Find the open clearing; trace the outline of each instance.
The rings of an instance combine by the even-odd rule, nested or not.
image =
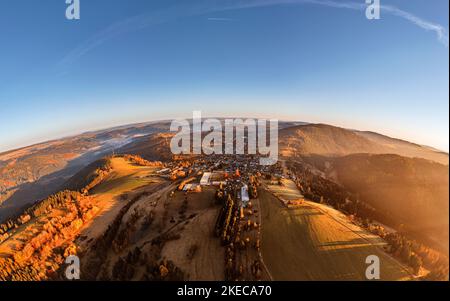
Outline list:
[[[120,210],[127,202],[121,200],[120,196],[124,194],[139,191],[140,188],[152,190],[156,185],[166,182],[158,177],[155,173],[158,168],[153,167],[141,166],[132,163],[120,157],[111,158],[112,172],[105,180],[91,190],[91,194],[95,200],[95,204],[100,208],[100,212],[96,218],[85,226],[81,234],[83,240],[88,242],[102,234],[114,219]],[[79,242],[82,247],[84,244]]]
[[[191,220],[180,229],[177,229],[176,233],[180,234],[180,239],[167,242],[162,252],[163,257],[174,261],[186,274],[186,280],[195,281],[201,281],[224,280],[224,249],[221,245],[220,240],[215,237],[213,231],[220,206],[214,205],[214,198],[215,188],[205,187],[203,191],[199,193],[188,193],[188,199],[187,216],[196,215]],[[177,210],[181,205],[184,198],[184,193],[178,191],[170,202],[170,207],[166,207],[170,216],[178,216]]]
[[[102,183],[92,189],[91,194],[96,195],[105,195],[103,194],[116,195],[128,191],[153,183],[160,182],[160,178],[155,175],[155,173],[158,168],[154,167],[141,166],[131,163],[123,158],[119,157],[110,159],[113,171],[111,173]]]
[[[262,223],[262,252],[264,260],[274,280],[366,280],[365,273],[368,264],[364,263],[368,255],[376,255],[380,258],[381,280],[409,280],[411,276],[404,266],[384,252],[383,247],[386,243],[380,238],[371,234],[350,222],[343,214],[329,207],[307,201],[294,209],[288,209],[272,194],[264,189],[260,189],[259,195]]]
[[[295,184],[292,180],[284,179],[280,179],[282,185],[276,184],[271,183],[267,185],[267,188],[281,201],[287,206],[290,207],[298,206],[300,204],[304,201],[304,197],[297,188]]]

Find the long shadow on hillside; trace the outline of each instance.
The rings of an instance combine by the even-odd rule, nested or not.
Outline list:
[[[368,255],[378,255],[381,261],[381,276],[383,280],[397,280],[408,276],[408,272],[404,270],[403,266],[386,254],[381,247],[380,242],[351,235],[346,239],[340,235],[348,230],[344,230],[340,224],[336,225],[332,223],[317,223],[313,221],[322,217],[303,213],[301,209],[286,211],[278,200],[266,191],[259,191],[261,206],[262,237],[261,242],[264,261],[275,280],[364,280],[367,266],[366,259]],[[333,229],[334,225],[340,229]]]
[[[58,191],[65,189],[64,185],[68,179],[92,162],[106,156],[108,153],[87,153],[70,161],[63,169],[47,175],[34,182],[21,184],[13,194],[0,205],[0,223],[23,212],[24,209]]]
[[[14,188],[17,190],[0,204],[0,222],[1,222],[19,213],[26,207],[60,190],[65,188],[64,185],[67,180],[89,164],[113,152],[138,154],[143,153],[145,158],[149,160],[156,160],[161,151],[154,145],[149,144],[147,139],[151,138],[153,134],[168,132],[170,125],[170,121],[159,121],[146,124],[129,125],[121,127],[117,127],[102,131],[87,133],[85,134],[94,135],[93,137],[97,142],[101,149],[96,151],[86,153],[68,162],[64,168],[42,177],[38,180],[32,183],[24,183]],[[107,144],[109,140],[117,137],[117,135],[132,137],[132,139],[124,145]],[[133,138],[136,135],[142,135],[144,136]],[[163,138],[163,142],[167,143]],[[155,149],[155,151],[147,151]],[[0,162],[0,165],[5,163]]]

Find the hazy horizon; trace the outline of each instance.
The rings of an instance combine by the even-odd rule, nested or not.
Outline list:
[[[152,120],[142,121],[127,123],[113,124],[109,126],[102,126],[95,128],[91,128],[80,130],[75,130],[74,132],[65,134],[58,136],[48,138],[45,140],[41,140],[33,142],[29,144],[20,145],[17,147],[6,149],[2,149],[0,146],[0,154],[44,143],[56,140],[65,139],[72,137],[89,133],[107,131],[111,129],[125,127],[131,127],[135,125],[148,124],[162,122],[166,122],[177,119],[186,119],[188,120],[192,118],[192,116],[185,116],[187,117],[180,116],[180,117],[157,119]],[[279,121],[284,122],[315,124],[325,124],[350,130],[363,131],[373,132],[395,139],[399,139],[426,147],[431,147],[437,151],[442,152],[447,154],[450,152],[447,150],[442,150],[434,147],[430,145],[423,144],[416,141],[412,141],[398,137],[388,135],[384,133],[378,132],[368,129],[361,129],[349,128],[333,124],[322,122],[311,122],[302,120],[280,119],[274,118]],[[266,118],[268,119],[272,117],[268,116],[238,116],[234,117],[226,116],[202,116],[202,121],[203,121],[209,118]]]

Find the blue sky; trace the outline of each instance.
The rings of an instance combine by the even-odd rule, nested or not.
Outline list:
[[[85,131],[136,122],[192,116],[192,110],[202,110],[203,116],[253,116],[326,123],[351,128],[374,131],[449,151],[449,95],[448,0],[382,0],[381,20],[368,21],[359,6],[364,4],[363,0],[334,1],[310,0],[215,1],[133,0],[81,0],[81,19],[77,21],[65,20],[65,0],[0,0],[0,151]]]

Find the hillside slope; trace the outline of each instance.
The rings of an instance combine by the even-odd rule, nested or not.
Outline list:
[[[122,208],[128,204],[134,198],[133,194],[142,192],[142,188],[148,194],[166,185],[165,181],[155,175],[156,167],[148,166],[139,166],[120,157],[108,160],[109,169],[102,173],[100,180],[92,179],[94,184],[88,183],[92,190],[83,194],[73,191],[60,192],[39,203],[27,210],[6,233],[0,232],[0,280],[44,280],[57,277],[58,270],[68,254],[75,254],[88,243],[100,237],[107,231]],[[91,173],[92,168],[90,166],[86,175]],[[6,225],[1,225],[2,230]]]
[[[383,251],[386,243],[378,237],[367,232],[350,222],[344,215],[333,209],[316,203],[306,202],[294,209],[289,209],[281,205],[280,201],[269,192],[261,190],[260,195],[262,226],[262,253],[265,261],[274,279],[279,281],[298,280],[319,280],[323,281],[344,280],[366,280],[365,272],[368,265],[365,261],[368,255],[377,255],[381,260],[381,280],[406,280],[411,279],[410,273],[404,266]]]
[[[444,164],[448,164],[448,154],[426,147],[374,133],[356,131],[323,124],[308,124],[281,129],[279,133],[279,141],[280,155],[284,157],[291,157],[307,155],[342,156],[361,153],[380,154],[396,154],[407,157],[417,157],[432,160]]]
[[[136,138],[133,142],[132,142],[116,150],[116,153],[127,154],[133,154],[138,155],[147,160],[156,161],[166,161],[172,159],[172,154],[170,150],[170,142],[171,138],[176,134],[172,133],[156,133]]]
[[[403,140],[390,137],[373,132],[363,131],[353,131],[357,134],[383,147],[383,152],[401,155],[406,157],[415,158],[421,158],[437,162],[445,165],[449,165],[449,157],[448,153],[445,153],[427,146],[420,145]]]
[[[382,150],[380,146],[371,142],[365,138],[360,136],[349,130],[328,125],[322,124],[309,124],[292,127],[281,130],[279,134],[279,138],[280,154],[286,157],[302,155],[315,154],[334,156],[345,155],[353,153],[369,153],[378,152]]]
[[[449,201],[449,167],[444,165],[423,159],[402,157],[397,155],[384,155],[357,154],[334,158],[315,156],[303,159],[323,171],[327,177],[338,183],[384,214],[396,220],[396,227],[403,223],[408,232],[420,234],[421,238],[427,238],[431,237],[448,251]]]

